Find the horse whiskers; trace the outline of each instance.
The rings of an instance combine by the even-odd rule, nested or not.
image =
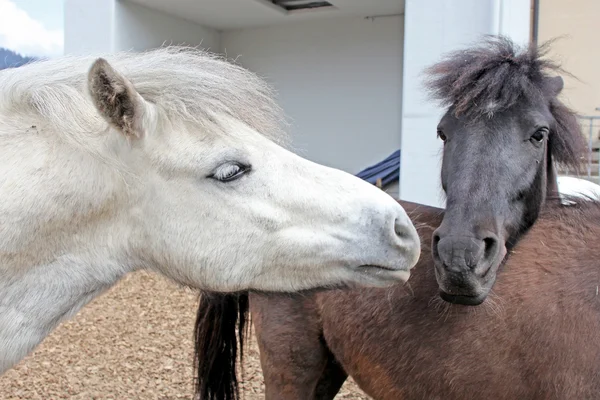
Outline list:
[[[428,306],[432,307],[438,312],[439,316],[438,321],[443,318],[445,322],[448,317],[452,312],[453,305],[445,301],[437,294],[432,296],[428,304]]]
[[[492,291],[491,290],[485,301],[480,305],[476,307],[469,307],[468,312],[469,315],[474,315],[480,313],[484,313],[488,315],[496,316],[502,318],[505,311],[505,308],[503,303],[503,299]]]
[[[410,282],[406,282],[405,286],[410,292],[411,297],[414,297],[414,291],[411,285],[410,286]],[[392,294],[390,291],[390,295]]]
[[[445,301],[437,294],[431,297],[428,303],[428,307],[434,308],[439,313],[439,319],[443,318],[445,322],[453,313],[465,311],[470,315],[485,313],[499,317],[502,317],[505,312],[504,299],[496,294],[491,290],[487,298],[481,305],[474,307],[470,307],[456,306]]]
[[[485,306],[489,308],[496,316],[502,317],[505,312],[505,305],[506,299],[496,294],[496,293],[492,288],[485,303],[484,301]]]
[[[434,228],[429,224],[416,222],[414,225],[417,231],[420,233],[425,230],[426,231],[432,230],[436,229]],[[413,216],[412,214],[408,214],[412,221],[413,220],[417,220],[415,219],[419,217],[417,216]]]

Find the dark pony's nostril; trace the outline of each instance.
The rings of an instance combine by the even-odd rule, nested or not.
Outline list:
[[[497,239],[492,237],[488,237],[484,239],[483,240],[485,248],[484,255],[484,259],[488,260],[494,256],[497,249]]]

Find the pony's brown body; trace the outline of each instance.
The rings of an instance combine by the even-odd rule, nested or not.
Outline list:
[[[378,400],[468,400],[472,399],[519,400],[549,399],[564,400],[600,399],[600,245],[600,204],[587,202],[573,207],[549,206],[537,223],[516,247],[499,274],[494,290],[496,294],[478,308],[452,305],[440,301],[430,253],[426,248],[408,284],[389,289],[364,289],[323,291],[301,296],[250,294],[250,307],[258,338],[268,400],[333,399],[349,373],[367,394]],[[402,202],[410,213],[425,242],[441,222],[443,210]]]

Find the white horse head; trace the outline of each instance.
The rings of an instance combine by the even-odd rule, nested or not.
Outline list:
[[[407,279],[420,254],[420,242],[414,227],[401,206],[381,190],[349,174],[308,161],[283,148],[282,115],[265,83],[250,72],[206,53],[191,48],[169,47],[148,52],[112,54],[104,58],[64,57],[0,72],[0,281],[0,373],[33,349],[55,326],[130,271],[145,268],[157,271],[186,286],[215,291],[259,290],[290,291],[337,284],[363,284],[386,285]]]

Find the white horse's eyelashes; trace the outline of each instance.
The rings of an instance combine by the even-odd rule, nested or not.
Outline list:
[[[267,85],[250,72],[198,50],[186,48],[165,48],[143,53],[124,53],[93,57],[63,57],[0,72],[0,243],[0,373],[10,367],[37,345],[63,319],[71,315],[130,271],[146,267],[191,287],[224,292],[250,289],[288,291],[346,283],[388,285],[405,279],[418,258],[420,243],[415,229],[400,205],[383,191],[347,173],[310,162],[283,148],[285,120]],[[34,125],[40,134],[25,132]]]
[[[246,173],[250,171],[251,167],[248,165],[243,165],[239,163],[235,162],[236,163],[226,163],[219,166],[211,176],[215,179],[222,182],[227,182],[232,181],[239,178]]]

